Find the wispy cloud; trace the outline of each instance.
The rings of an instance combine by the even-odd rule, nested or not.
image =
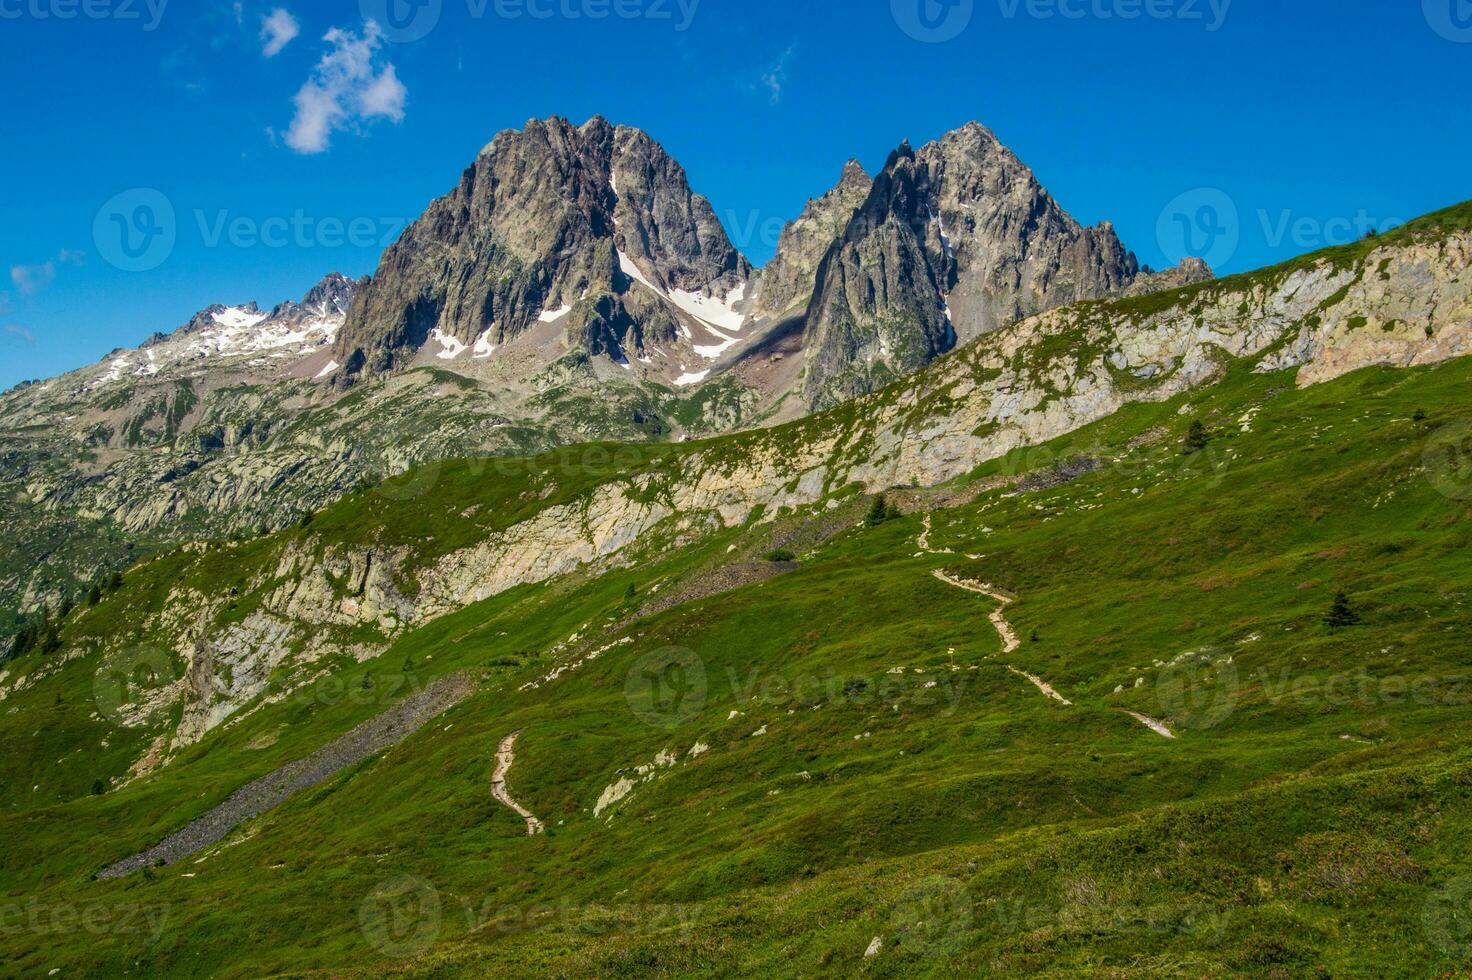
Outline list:
[[[397,123],[403,120],[407,91],[397,76],[393,65],[380,56],[384,42],[381,30],[375,22],[367,21],[361,36],[335,27],[323,38],[331,47],[315,67],[312,76],[295,96],[295,115],[284,138],[287,145],[298,153],[315,154],[328,150],[333,132],[346,129],[357,130],[361,124],[383,117]]]
[[[32,296],[42,291],[55,280],[58,265],[70,265],[77,266],[82,264],[83,253],[63,249],[56,257],[39,264],[11,266],[10,273],[12,283],[21,296]]]
[[[35,343],[34,338],[30,331],[20,325],[14,324],[8,324],[0,329],[7,338],[16,338],[31,346]]]
[[[797,45],[795,41],[780,55],[775,64],[762,74],[759,86],[767,91],[772,105],[780,104],[784,88],[788,80],[789,74],[788,67],[797,49]]]
[[[264,57],[271,58],[280,53],[300,32],[299,24],[290,12],[283,8],[278,7],[262,18],[260,38],[263,45],[262,52]]]

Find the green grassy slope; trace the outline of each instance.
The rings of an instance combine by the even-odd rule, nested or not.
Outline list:
[[[1366,370],[1309,390],[1239,364],[1213,389],[1127,411],[1058,442],[987,464],[949,492],[972,501],[934,514],[930,546],[953,554],[920,553],[920,514],[868,529],[846,510],[848,528],[801,555],[801,570],[639,620],[638,608],[697,571],[768,548],[770,528],[735,528],[681,547],[665,541],[628,569],[520,588],[416,629],[369,663],[339,662],[313,687],[216,730],[168,768],[101,797],[87,795],[94,773],[116,775],[142,748],[93,697],[98,664],[85,656],[2,703],[0,735],[36,748],[0,771],[1,968],[7,973],[234,975],[389,967],[417,975],[955,975],[959,973],[1425,976],[1466,968],[1472,837],[1472,658],[1465,598],[1472,587],[1472,486],[1455,453],[1472,424],[1464,359],[1428,370]],[[88,880],[100,866],[153,843],[242,784],[329,741],[415,685],[460,668],[474,670],[483,690],[402,745],[293,799],[200,858],[113,883]],[[392,494],[354,496],[292,534],[323,544],[386,533],[448,549],[600,474],[552,458],[492,475],[446,466],[433,493],[400,507]],[[69,627],[71,648],[130,624],[171,579],[223,567],[179,554],[134,569],[123,589]],[[549,829],[537,838],[489,793],[497,742],[521,730],[509,788]],[[998,604],[935,580],[938,567],[1016,595],[1004,612],[1023,642],[1009,654],[987,618]],[[1093,473],[1015,496],[1002,483],[1082,455],[1099,462]],[[1340,589],[1364,622],[1334,632],[1322,622]],[[233,545],[237,571],[275,555],[270,538]],[[544,678],[575,651],[627,639],[552,681]],[[646,448],[609,466],[658,469],[667,449]],[[1208,448],[1183,456],[1182,442],[1193,419],[1207,424]],[[601,795],[626,775],[633,792],[594,816]],[[1040,676],[1074,704],[1051,701],[1010,667]],[[1161,719],[1178,737],[1165,740],[1124,712]]]

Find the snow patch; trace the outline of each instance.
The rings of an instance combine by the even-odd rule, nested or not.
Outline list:
[[[745,299],[747,284],[743,283],[722,298],[718,298],[676,289],[668,297],[677,307],[709,326],[729,331],[740,331],[746,316],[733,308]]]
[[[340,367],[339,363],[334,360],[330,360],[326,366],[314,377],[314,380],[320,380],[326,378],[334,372]]]
[[[267,319],[268,313],[251,313],[242,308],[232,307],[211,315],[212,319],[222,326],[230,328],[248,328],[258,325]]]
[[[483,359],[488,358],[494,353],[497,348],[490,339],[493,328],[487,328],[477,339],[472,351],[472,357],[476,359]]]
[[[686,372],[674,381],[675,385],[681,387],[695,385],[703,382],[710,373],[709,369],[704,371],[692,373]]]
[[[430,334],[430,338],[437,342],[443,349],[436,356],[443,360],[453,360],[468,349],[466,344],[436,327]]]
[[[656,285],[644,275],[630,256],[620,250],[617,254],[621,272],[666,300],[680,310],[714,331],[741,331],[746,319],[745,315],[736,311],[734,307],[744,301],[748,284],[744,282],[720,298],[682,290],[668,292]],[[681,334],[689,340],[690,332],[681,325]],[[719,334],[723,341],[733,341],[729,337]]]
[[[544,323],[552,323],[561,319],[571,312],[572,308],[571,304],[566,304],[556,309],[548,309],[539,314],[538,321]]]
[[[951,259],[955,259],[955,252],[944,223],[943,217],[927,206],[931,219],[937,223],[940,238],[944,248],[947,258]]]

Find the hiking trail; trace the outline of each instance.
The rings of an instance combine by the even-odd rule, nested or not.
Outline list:
[[[1126,709],[1119,709],[1156,733],[1168,739],[1175,739],[1176,737],[1164,723],[1139,713]]]
[[[522,732],[518,731],[508,735],[500,742],[496,757],[496,766],[492,781],[492,794],[495,799],[514,811],[524,819],[527,825],[528,837],[543,833],[545,829],[544,824],[529,811],[511,797],[507,788],[507,775],[515,760],[514,751],[515,742]]]
[[[1005,607],[1014,600],[990,585],[972,582],[951,576],[941,569],[935,569],[932,573],[937,579],[954,587],[990,598],[999,603],[999,608],[989,614],[990,621],[1002,639],[1005,653],[1011,653],[1021,645],[1017,635],[1005,617]],[[1009,671],[1028,680],[1044,695],[1066,706],[1074,704],[1040,677],[1011,665],[1006,665]],[[1160,736],[1172,740],[1176,739],[1174,733],[1162,722],[1129,709],[1118,709]]]

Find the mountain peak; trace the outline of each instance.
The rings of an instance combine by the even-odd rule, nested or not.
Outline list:
[[[857,159],[851,158],[844,165],[838,186],[854,186],[861,183],[866,187],[872,182],[870,176]]]
[[[567,347],[627,364],[626,349],[643,352],[647,342],[677,343],[693,334],[678,330],[679,296],[724,297],[751,278],[751,266],[733,246],[707,200],[691,190],[684,169],[645,132],[595,116],[578,128],[557,116],[528,122],[523,133],[499,133],[450,193],[438,200],[388,249],[339,336],[334,357],[348,375],[387,372],[411,358],[433,338],[445,359],[482,357],[542,324],[552,324]]]

